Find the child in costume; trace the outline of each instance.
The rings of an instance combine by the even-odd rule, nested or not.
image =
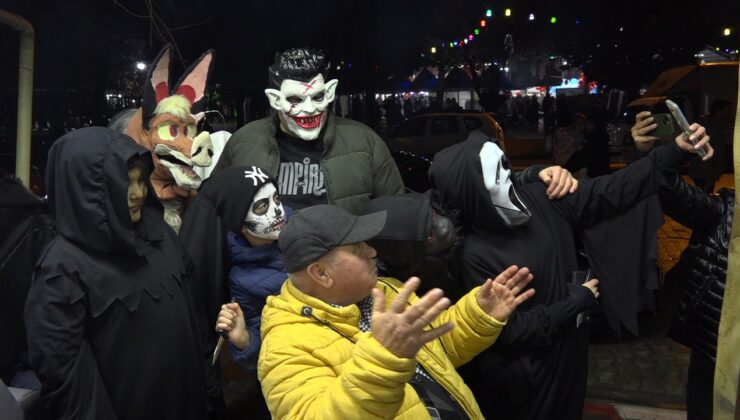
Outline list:
[[[277,245],[278,235],[286,220],[286,210],[278,198],[276,181],[259,167],[252,166],[230,167],[210,177],[201,189],[188,211],[180,236],[193,255],[203,295],[208,297],[202,302],[210,325],[208,341],[214,345],[218,337],[211,327],[228,334],[230,351],[234,361],[247,370],[254,371],[259,350],[261,312],[267,296],[278,293],[282,284],[287,277]],[[227,304],[229,294],[235,300]]]
[[[41,381],[41,395],[54,418],[97,419],[203,419],[209,416],[202,361],[206,357],[199,336],[191,296],[188,259],[175,233],[164,223],[162,206],[155,196],[149,179],[152,169],[151,154],[128,137],[105,128],[93,127],[74,131],[57,140],[50,150],[47,177],[49,204],[55,216],[59,235],[48,246],[38,262],[25,307],[25,316],[31,365]]]

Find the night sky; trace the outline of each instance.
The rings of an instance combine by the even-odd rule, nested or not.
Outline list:
[[[367,86],[375,86],[392,76],[403,77],[431,62],[428,47],[464,37],[477,27],[487,7],[495,12],[483,34],[465,50],[441,51],[432,58],[440,64],[456,64],[464,56],[479,61],[493,61],[502,55],[504,34],[511,33],[514,38],[514,54],[539,50],[566,58],[609,86],[635,90],[667,67],[694,62],[693,54],[706,45],[735,49],[739,47],[740,2],[711,0],[682,7],[676,5],[687,3],[668,0],[640,1],[608,1],[574,0],[569,1],[393,0],[352,1],[324,0],[281,1],[265,0],[0,0],[0,7],[24,17],[34,25],[37,35],[35,88],[53,99],[35,105],[39,110],[62,103],[71,108],[68,91],[89,99],[90,107],[108,91],[136,91],[144,76],[134,68],[136,61],[150,61],[166,42],[175,42],[182,60],[176,63],[175,74],[209,48],[217,50],[214,79],[226,96],[241,97],[259,93],[266,85],[266,69],[276,51],[297,46],[323,48],[333,63],[343,67],[332,76],[340,77],[340,90],[361,91]],[[17,35],[6,27],[0,28],[0,85],[6,97],[12,95],[17,78]],[[731,37],[722,36],[723,27],[734,28]],[[512,17],[503,16],[506,7],[512,8]],[[526,18],[530,12],[538,17],[533,23]],[[557,16],[557,24],[549,24],[550,16]]]

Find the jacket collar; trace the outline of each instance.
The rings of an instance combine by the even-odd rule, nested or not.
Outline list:
[[[284,283],[282,295],[286,296],[288,302],[293,301],[297,304],[296,307],[300,306],[298,313],[304,316],[308,316],[306,307],[311,308],[311,314],[315,317],[322,321],[333,322],[349,323],[355,326],[359,324],[359,308],[355,305],[350,305],[342,307],[335,307],[319,299],[304,293],[296,287],[290,278]]]

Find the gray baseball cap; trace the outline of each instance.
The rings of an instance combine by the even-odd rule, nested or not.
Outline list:
[[[298,211],[292,216],[279,235],[278,244],[281,251],[286,271],[290,273],[298,272],[317,260],[338,246],[362,242],[372,238],[382,231],[386,221],[387,211],[381,211],[362,216],[356,216],[338,207],[331,205],[316,205]]]

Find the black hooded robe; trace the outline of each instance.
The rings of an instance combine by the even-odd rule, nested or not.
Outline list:
[[[658,148],[646,158],[612,175],[581,182],[576,193],[559,200],[548,200],[544,185],[537,183],[518,186],[517,191],[532,215],[528,222],[514,228],[505,227],[492,206],[490,196],[483,183],[479,153],[485,139],[471,139],[438,153],[430,171],[433,184],[449,202],[461,209],[466,231],[462,249],[463,273],[468,290],[497,275],[512,264],[529,268],[535,277],[531,284],[537,293],[510,317],[501,335],[491,348],[476,358],[464,377],[473,390],[486,417],[506,419],[579,419],[582,415],[588,364],[588,332],[586,323],[579,327],[573,322],[554,331],[549,324],[570,315],[562,307],[549,315],[545,309],[566,300],[572,273],[578,270],[575,233],[583,234],[587,249],[594,248],[595,237],[609,245],[597,251],[632,246],[637,252],[615,257],[615,261],[632,261],[639,266],[646,240],[660,225],[660,209],[650,203],[656,193],[674,179],[684,155],[676,145]],[[613,277],[611,271],[639,272],[641,268],[615,266],[604,261],[611,253],[599,252],[601,259],[590,261],[596,278]],[[607,235],[615,226],[605,229],[598,223],[613,217],[624,235]],[[624,218],[618,214],[635,210],[636,216]],[[607,291],[602,287],[602,299],[608,301]],[[641,221],[640,226],[628,225],[630,221]],[[622,314],[611,314],[622,321]],[[610,284],[602,281],[600,287]]]
[[[148,191],[140,222],[133,225],[127,207],[128,174],[127,163],[134,156],[144,159],[151,169],[151,154],[124,135],[101,128],[85,128],[68,134],[57,140],[50,151],[47,175],[50,205],[55,214],[59,235],[49,246],[39,261],[26,305],[25,314],[31,364],[42,382],[41,394],[54,417],[64,419],[203,419],[207,417],[207,404],[201,360],[203,356],[190,295],[187,258],[175,234],[163,221],[163,213],[145,173]]]

